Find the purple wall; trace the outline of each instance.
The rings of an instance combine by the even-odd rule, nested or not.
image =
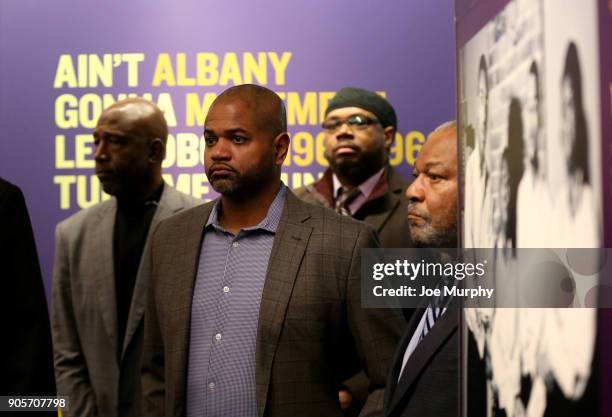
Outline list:
[[[348,84],[385,92],[398,113],[400,133],[405,137],[410,130],[425,134],[443,121],[454,118],[454,34],[452,1],[369,2],[333,1],[288,2],[268,0],[253,2],[229,0],[225,2],[190,0],[181,2],[137,0],[128,3],[116,0],[81,2],[70,0],[43,2],[31,0],[3,0],[0,6],[0,175],[20,186],[26,197],[33,223],[47,291],[50,287],[53,255],[53,233],[56,223],[78,210],[72,198],[70,209],[60,209],[59,186],[53,183],[56,175],[92,175],[93,169],[57,169],[55,135],[64,134],[69,142],[78,134],[91,133],[90,128],[61,129],[56,125],[54,103],[58,96],[69,93],[79,97],[87,93],[170,93],[174,101],[178,122],[171,132],[191,132],[199,135],[201,127],[185,126],[183,99],[186,93],[219,92],[226,87],[152,87],[151,82],[158,54],[184,52],[192,63],[197,52],[234,53],[269,51],[293,53],[287,69],[285,85],[276,86],[270,72],[267,86],[277,91],[294,91],[302,95],[307,91],[334,91]],[[78,54],[132,53],[141,51],[146,57],[139,70],[139,85],[128,89],[124,70],[118,70],[112,87],[53,89],[58,60],[61,54],[70,54],[75,61]],[[287,166],[286,171],[321,172],[323,168],[314,162],[310,167]],[[317,126],[294,124],[289,131],[318,133]],[[202,172],[202,167],[171,168],[166,171],[173,174]],[[405,157],[397,167],[406,176],[412,169]]]

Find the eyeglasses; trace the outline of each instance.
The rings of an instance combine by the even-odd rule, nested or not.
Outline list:
[[[338,130],[343,124],[347,124],[350,127],[359,130],[364,130],[370,125],[376,124],[380,124],[379,120],[361,115],[354,115],[350,117],[345,119],[336,119],[328,120],[322,123],[322,128],[329,132],[334,132]]]

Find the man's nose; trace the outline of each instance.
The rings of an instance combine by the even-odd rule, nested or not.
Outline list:
[[[214,146],[209,148],[206,148],[206,152],[210,152],[210,156],[212,160],[217,161],[231,160],[231,141],[223,138],[220,138]]]
[[[414,180],[407,188],[405,194],[409,201],[416,202],[420,202],[424,200],[425,196],[425,191],[424,191],[422,175],[418,175]]]
[[[100,140],[98,144],[97,144],[95,148],[94,159],[97,162],[103,161],[108,159],[108,148],[106,144],[106,141],[102,140]]]
[[[339,138],[351,138],[353,137],[353,133],[352,128],[348,125],[349,124],[345,122],[340,124],[335,133],[335,136]]]

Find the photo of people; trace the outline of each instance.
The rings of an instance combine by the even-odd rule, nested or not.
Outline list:
[[[523,152],[523,137],[524,133],[522,117],[522,111],[520,102],[517,98],[513,98],[510,105],[508,120],[508,144],[502,152],[498,177],[498,191],[494,211],[494,226],[493,231],[496,238],[494,248],[511,249],[513,258],[516,254],[517,242],[517,201],[519,185],[523,182],[524,169]]]
[[[547,184],[547,144],[544,127],[543,101],[540,70],[538,62],[534,59],[529,68],[526,93],[523,98],[524,102],[523,122],[525,127],[522,139],[524,141],[523,176],[518,188],[517,205],[517,211],[521,213],[531,213],[531,215],[521,215],[517,225],[517,247],[545,247],[546,234],[548,233],[547,223],[542,214],[549,212],[551,201],[551,191]],[[542,210],[534,211],[531,207],[538,207]]]
[[[526,248],[589,248],[601,246],[601,163],[597,157],[601,147],[597,77],[585,76],[585,68],[597,68],[597,34],[594,29],[581,26],[577,22],[596,19],[596,2],[540,1],[512,0],[459,50],[459,118],[464,186],[462,235],[464,248],[490,248],[494,250],[496,284],[499,290],[495,306],[518,307],[513,298],[522,291],[530,291],[532,297],[576,307],[586,306],[586,280],[568,266],[562,255],[555,258],[556,274],[567,275],[568,292],[561,297],[544,288],[543,282],[532,282],[537,274],[517,274],[516,270],[525,258]],[[593,373],[597,316],[595,310],[547,308],[535,309],[503,309],[484,306],[464,311],[468,369],[480,369],[487,386],[479,392],[465,388],[466,409],[470,416],[486,415],[529,416],[575,415],[592,411]],[[467,381],[467,387],[478,387],[478,381]],[[517,279],[499,282],[501,276]]]
[[[559,137],[565,165],[565,177],[563,182],[565,186],[560,191],[561,198],[565,200],[564,205],[567,209],[567,219],[563,233],[567,236],[574,236],[576,247],[597,247],[599,242],[598,228],[592,213],[596,212],[593,192],[591,170],[589,159],[589,139],[587,122],[583,102],[582,74],[578,48],[572,40],[567,47],[560,86],[561,98],[560,107],[561,120]]]
[[[490,187],[488,187],[490,158],[488,160],[487,135],[489,96],[489,77],[485,55],[480,55],[476,98],[477,106],[474,148],[467,160],[466,169],[466,178],[469,178],[469,186],[465,186],[465,203],[464,234],[466,247],[486,247],[486,237],[491,235],[488,228],[490,217],[486,217],[491,208],[490,197]]]

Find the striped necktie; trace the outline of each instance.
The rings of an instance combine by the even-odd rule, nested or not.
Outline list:
[[[344,187],[339,188],[339,194],[336,202],[336,206],[335,211],[340,214],[347,216],[351,216],[351,213],[347,206],[354,201],[361,192],[358,186],[348,191],[345,191]]]
[[[419,339],[419,343],[433,327],[435,323],[446,311],[448,306],[454,297],[450,296],[439,296],[433,298],[429,303],[426,309],[425,314],[425,324],[421,335]],[[439,284],[436,288],[440,288]]]
[[[446,311],[446,307],[441,308],[439,307],[435,307],[430,304],[425,311],[425,321],[422,332],[419,338],[419,344],[431,330],[435,324],[435,323]]]
[[[451,299],[449,298],[433,298],[428,304],[416,330],[408,344],[404,353],[402,363],[398,377],[398,382],[399,382],[409,360],[416,348],[433,328],[435,324],[446,311]]]

